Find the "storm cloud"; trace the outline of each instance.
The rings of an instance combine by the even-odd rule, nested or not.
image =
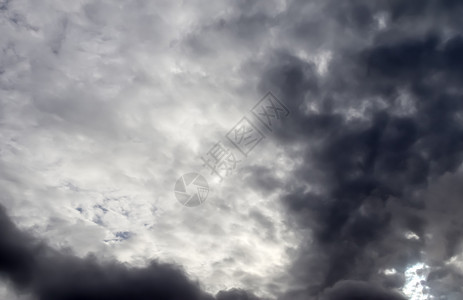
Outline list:
[[[462,298],[463,263],[461,190],[463,151],[463,19],[463,3],[457,0],[239,1],[232,3],[199,1],[181,4],[161,1],[151,5],[142,0],[120,6],[104,1],[87,1],[64,8],[50,0],[42,8],[27,1],[3,1],[1,10],[6,42],[1,42],[0,83],[1,93],[1,187],[6,192],[2,203],[21,226],[13,224],[3,208],[0,215],[0,270],[18,293],[39,299],[178,299],[237,300],[276,299],[283,300],[402,299],[433,296],[451,300]],[[194,158],[200,155],[269,90],[288,107],[290,114],[265,140],[265,145],[247,158],[237,176],[212,189],[205,206],[197,210],[181,210],[171,202],[166,189],[182,173],[200,166]],[[63,250],[63,243],[79,253]]]
[[[456,11],[461,11],[462,7],[455,2],[424,1],[415,6],[402,1],[385,1],[380,4],[363,1],[350,1],[343,5],[328,1],[320,7],[328,20],[318,20],[323,24],[331,23],[337,33],[344,30],[349,37],[340,35],[338,40],[318,41],[317,45],[330,51],[331,60],[325,74],[319,74],[312,63],[304,60],[286,49],[275,54],[260,83],[261,89],[276,88],[280,97],[289,100],[293,115],[278,137],[281,142],[289,145],[304,143],[305,149],[294,152],[294,156],[303,156],[304,160],[288,182],[289,189],[283,200],[290,216],[295,218],[300,226],[311,228],[313,235],[302,248],[291,269],[294,274],[300,274],[296,280],[301,285],[301,279],[311,283],[299,294],[317,294],[342,280],[361,280],[380,283],[390,288],[397,288],[403,285],[403,279],[381,274],[381,270],[392,269],[403,271],[409,265],[427,259],[426,244],[443,238],[446,245],[461,245],[461,234],[451,234],[446,232],[460,232],[460,223],[439,233],[434,230],[435,220],[426,217],[430,203],[414,195],[418,191],[422,191],[442,175],[457,172],[462,161],[461,84],[461,55],[463,48]],[[288,33],[301,40],[303,36],[311,37],[314,33],[309,29],[305,32],[294,24],[294,29]],[[288,9],[295,5],[290,20],[297,20],[298,12],[303,11],[306,3],[292,1]],[[457,285],[446,291],[436,291],[436,297],[461,291]],[[438,262],[450,260],[457,252],[447,249]],[[376,24],[374,17],[382,16],[387,23],[383,29]],[[318,36],[328,37],[333,33],[325,26],[315,26],[325,33]],[[419,240],[406,238],[405,232],[413,232]],[[379,298],[374,296],[357,296],[361,299]],[[462,213],[458,208],[454,213],[456,218]],[[442,206],[447,201],[441,196]],[[294,299],[294,293],[286,298]]]

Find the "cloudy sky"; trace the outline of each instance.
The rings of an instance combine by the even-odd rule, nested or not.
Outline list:
[[[463,166],[463,3],[459,0],[284,0],[192,1],[26,0],[0,0],[0,298],[11,300],[98,300],[112,299],[209,300],[390,300],[463,299]],[[185,207],[174,190],[178,179],[189,172],[203,175],[209,190],[201,206]],[[229,167],[220,179],[206,163],[220,146]],[[241,135],[249,150],[243,155],[231,141]],[[195,193],[197,185],[190,184],[185,193]]]

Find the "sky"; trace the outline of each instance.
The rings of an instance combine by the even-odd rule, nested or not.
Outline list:
[[[463,299],[463,184],[463,32],[463,2],[456,0],[345,0],[287,0],[187,1],[149,0],[112,1],[0,0],[0,299],[17,300],[184,300],[394,300]],[[217,171],[218,156],[227,168]]]

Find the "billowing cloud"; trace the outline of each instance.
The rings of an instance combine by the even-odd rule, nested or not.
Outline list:
[[[0,177],[5,196],[2,201],[21,230],[5,220],[5,233],[17,232],[18,238],[5,236],[4,243],[11,262],[4,265],[4,271],[17,287],[40,298],[73,299],[71,295],[106,298],[120,285],[120,295],[137,298],[133,288],[124,291],[122,282],[140,286],[152,299],[164,295],[223,300],[267,298],[285,299],[399,299],[420,293],[461,299],[462,247],[460,188],[463,141],[461,86],[463,65],[462,2],[454,0],[388,1],[238,1],[233,3],[200,1],[178,2],[163,1],[117,4],[107,1],[79,1],[65,6],[50,0],[41,5],[20,0],[1,3],[2,29],[0,72]],[[210,173],[199,160],[269,89],[286,104],[291,114],[246,158],[235,175],[212,187],[207,202],[199,209],[187,210],[173,199],[172,188],[177,177],[191,171]],[[33,239],[19,232],[27,228],[49,245],[33,246]],[[93,274],[101,289],[93,289],[82,274]],[[74,268],[81,281],[74,282],[66,270]],[[62,247],[70,247],[76,255],[63,254]],[[44,273],[54,274],[50,283],[41,278]],[[144,286],[145,279],[162,285]]]
[[[283,200],[291,217],[297,219],[298,224],[311,229],[313,233],[302,246],[291,270],[301,295],[315,295],[342,280],[362,280],[397,289],[403,285],[403,279],[380,273],[390,268],[403,273],[406,267],[429,258],[424,251],[427,244],[442,238],[445,244],[461,245],[461,234],[457,223],[450,229],[432,233],[432,237],[425,241],[434,227],[432,219],[425,216],[436,209],[427,201],[414,195],[444,174],[457,171],[462,161],[461,86],[461,61],[462,38],[457,28],[458,21],[454,12],[462,8],[454,2],[427,1],[414,6],[394,1],[373,4],[365,1],[352,1],[343,6],[330,1],[315,7],[325,18],[316,21],[326,26],[317,26],[320,51],[330,51],[329,69],[323,74],[318,71],[313,63],[287,48],[272,55],[272,60],[262,78],[261,89],[276,88],[280,97],[289,100],[293,114],[286,127],[279,134],[279,140],[286,144],[293,157],[303,157],[303,161],[288,180],[286,195]],[[288,5],[295,7],[288,19],[291,24],[309,4],[295,1]],[[301,40],[304,35],[310,40],[314,32],[291,29],[289,34]],[[430,26],[431,19],[443,27]],[[339,35],[339,40],[330,40],[333,34]],[[452,256],[439,256],[441,262]],[[288,299],[296,297],[294,293],[288,293]],[[462,215],[457,208],[452,214]],[[440,290],[435,295],[450,293]],[[410,231],[418,238],[410,238]]]

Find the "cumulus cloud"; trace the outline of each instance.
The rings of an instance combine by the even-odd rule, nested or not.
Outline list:
[[[461,297],[461,204],[458,200],[463,146],[462,99],[463,36],[461,32],[463,5],[455,0],[398,1],[302,1],[172,2],[168,1],[117,3],[106,1],[77,1],[66,5],[47,0],[41,6],[29,0],[1,1],[2,34],[0,64],[0,185],[5,195],[2,201],[21,231],[4,216],[5,271],[16,286],[42,299],[51,292],[56,299],[111,297],[113,288],[129,298],[138,295],[134,289],[123,290],[121,281],[140,286],[153,298],[164,295],[229,299],[255,299],[261,297],[283,299],[401,299],[411,273],[422,279],[423,293],[452,298]],[[198,159],[218,140],[269,90],[285,103],[291,113],[273,133],[267,132],[264,142],[242,162],[238,174],[211,188],[209,200],[199,209],[185,209],[173,199],[172,190],[176,178],[189,171],[209,172]],[[32,245],[33,239],[20,232],[26,228],[48,244]],[[88,273],[101,282],[101,293],[84,279]],[[153,259],[183,265],[185,272],[165,263],[152,263]],[[74,282],[66,269],[75,269],[82,282]],[[50,283],[39,276],[44,271],[54,275]],[[159,283],[159,287],[144,286],[145,279]],[[61,248],[70,247],[75,255],[62,254]],[[164,272],[172,284],[163,285]]]

